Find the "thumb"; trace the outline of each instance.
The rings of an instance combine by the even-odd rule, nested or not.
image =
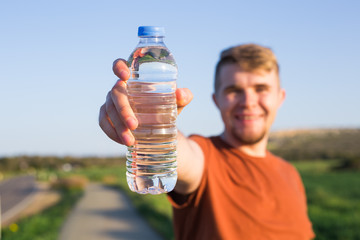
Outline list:
[[[113,64],[113,70],[114,74],[122,80],[125,81],[130,77],[130,71],[128,67],[127,68],[127,63],[124,59],[118,58],[120,59],[115,60]]]
[[[192,100],[193,99],[193,95],[191,91],[187,88],[180,88],[176,90],[176,97],[177,103],[178,115],[182,111],[184,107],[188,105]]]

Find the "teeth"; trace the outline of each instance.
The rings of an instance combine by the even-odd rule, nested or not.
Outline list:
[[[256,116],[243,116],[242,119],[247,120],[252,120],[256,119]]]

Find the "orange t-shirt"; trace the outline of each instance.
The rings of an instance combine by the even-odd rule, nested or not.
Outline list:
[[[177,240],[217,239],[236,240],[240,239],[249,240],[308,240],[314,238],[312,226],[307,215],[307,209],[305,191],[300,176],[292,165],[268,152],[265,158],[251,157],[225,143],[220,137],[205,138],[198,136],[191,136],[200,146],[205,156],[205,166],[202,180],[198,189],[187,197],[183,203],[179,204],[180,199],[185,197],[172,192],[168,195],[173,207],[175,236]]]

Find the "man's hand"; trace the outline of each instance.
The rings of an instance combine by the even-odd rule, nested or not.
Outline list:
[[[100,107],[99,121],[99,125],[108,137],[117,142],[124,145],[129,146],[133,145],[135,142],[134,135],[130,132],[138,127],[138,122],[133,111],[130,106],[127,94],[127,87],[126,82],[130,76],[130,71],[124,59],[116,59],[113,64],[113,72],[119,79],[108,94],[107,93],[106,102]],[[176,89],[177,106],[179,115],[183,108],[191,102],[193,96],[190,90],[186,88]]]

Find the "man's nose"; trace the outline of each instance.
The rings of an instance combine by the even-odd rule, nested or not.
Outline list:
[[[243,107],[247,108],[251,107],[255,105],[257,101],[257,97],[255,93],[251,91],[244,91],[242,95],[239,100],[239,104]]]

